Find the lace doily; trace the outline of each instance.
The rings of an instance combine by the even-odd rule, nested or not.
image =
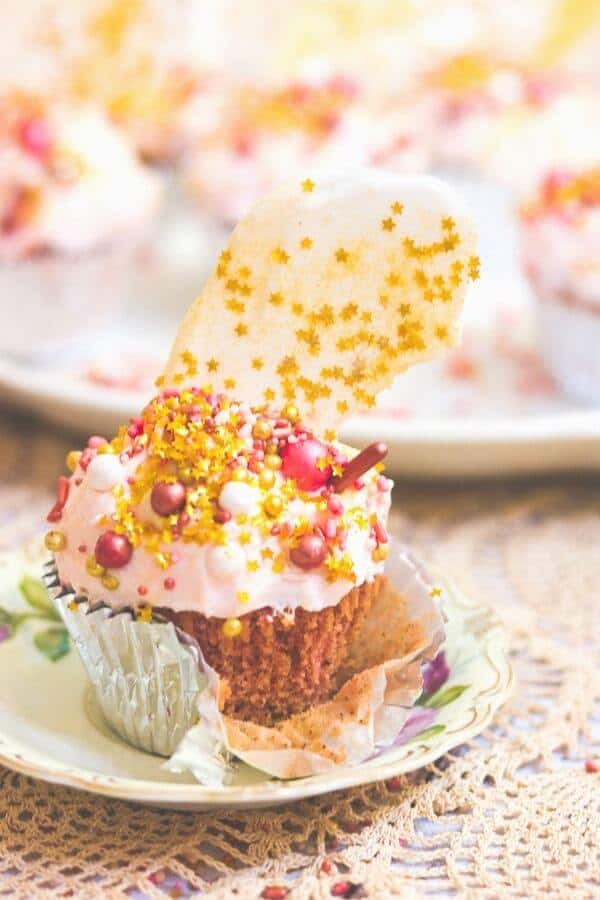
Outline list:
[[[598,650],[600,639],[597,611],[600,570],[600,481],[589,478],[542,485],[396,486],[394,527],[420,554],[454,577],[463,589],[494,605],[504,618],[510,636],[518,689],[486,733],[413,775],[265,811],[194,814],[155,810],[55,787],[0,769],[0,893],[14,897],[177,897],[200,891],[203,897],[254,898],[405,897],[459,892],[470,897],[590,898],[600,892],[600,863],[597,850],[600,803],[598,748],[591,743],[594,712],[598,722]],[[0,446],[0,545],[16,544],[32,532],[49,504],[51,483],[67,447],[59,438],[4,419]]]

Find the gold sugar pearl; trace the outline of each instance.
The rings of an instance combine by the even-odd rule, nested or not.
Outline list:
[[[270,438],[273,430],[272,425],[267,419],[259,419],[255,424],[252,432],[254,437],[262,440],[266,440]]]
[[[80,451],[72,450],[67,454],[66,459],[66,465],[70,472],[74,472],[77,467],[81,453]]]
[[[282,411],[282,416],[288,419],[292,423],[298,422],[299,417],[299,412],[296,406],[292,404],[287,404]]]
[[[379,544],[372,552],[372,558],[374,562],[382,562],[387,559],[388,555],[388,544]]]
[[[66,548],[66,537],[62,532],[55,530],[50,530],[45,536],[44,542],[47,549],[51,552],[57,552]]]
[[[232,638],[238,637],[241,633],[243,628],[242,622],[237,618],[232,618],[225,620],[222,626],[222,632],[225,637]]]
[[[260,471],[259,478],[259,483],[260,487],[266,490],[270,489],[274,485],[275,481],[275,477],[274,472],[272,468],[264,468]]]
[[[102,577],[105,573],[105,568],[98,564],[98,563],[93,555],[89,555],[86,561],[86,569],[87,573],[94,577]]]
[[[189,467],[184,467],[179,470],[179,477],[181,481],[185,484],[191,483],[195,480],[193,470]]]
[[[280,515],[283,509],[283,503],[281,497],[275,494],[268,494],[264,501],[264,508],[268,515],[272,517],[276,517]]]
[[[247,480],[248,474],[247,470],[241,466],[237,466],[232,470],[230,478],[234,481],[243,481]]]
[[[280,469],[282,465],[282,461],[281,457],[277,454],[266,454],[264,462],[266,467],[275,470]]]
[[[119,587],[119,579],[115,576],[109,573],[106,573],[101,576],[101,582],[104,587],[109,590],[114,590]]]

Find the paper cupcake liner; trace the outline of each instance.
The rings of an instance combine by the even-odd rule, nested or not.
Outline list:
[[[575,301],[544,295],[537,300],[537,316],[539,344],[545,363],[556,380],[566,393],[584,402],[596,404],[600,403],[600,306],[596,309]]]
[[[185,644],[173,625],[168,623],[147,623],[136,620],[130,609],[113,614],[109,608],[101,604],[90,607],[87,598],[61,587],[54,563],[49,563],[44,576],[44,581],[80,655],[94,690],[96,698],[106,720],[117,733],[134,746],[151,753],[170,757],[186,733],[199,718],[195,702],[202,684],[206,682],[199,667],[198,654],[193,644]]]
[[[346,658],[334,696],[270,727],[223,714],[227,684],[207,663],[194,639],[166,621],[149,623],[136,619],[131,607],[114,612],[100,602],[91,607],[86,597],[61,587],[54,562],[47,564],[44,580],[78,650],[106,720],[117,733],[134,746],[155,754],[172,757],[166,765],[173,771],[191,771],[202,783],[219,784],[231,778],[233,757],[280,778],[298,777],[328,770],[337,765],[358,763],[395,738],[422,689],[421,664],[435,656],[445,637],[441,602],[425,572],[402,550],[392,543],[385,589],[380,590]]]

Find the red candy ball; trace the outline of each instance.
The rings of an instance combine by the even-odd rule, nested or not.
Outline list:
[[[327,447],[316,439],[309,438],[303,441],[294,443],[288,443],[282,453],[282,473],[286,478],[293,479],[301,490],[308,491],[314,491],[319,489],[327,482],[331,475],[331,469],[329,465],[321,469],[316,463],[328,455]]]
[[[153,487],[150,500],[152,509],[158,514],[162,516],[169,516],[177,513],[184,507],[186,499],[186,490],[184,485],[178,481],[170,483],[166,482],[159,482]]]
[[[301,537],[297,546],[290,551],[290,557],[292,562],[301,569],[308,570],[318,567],[324,562],[326,555],[326,545],[322,537],[316,534],[306,534]]]
[[[108,531],[101,535],[98,540],[95,547],[95,558],[98,564],[107,569],[111,569],[124,567],[131,559],[133,548],[127,537],[112,531]]]

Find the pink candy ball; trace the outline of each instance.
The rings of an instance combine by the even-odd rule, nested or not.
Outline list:
[[[328,455],[328,450],[326,446],[316,439],[310,438],[300,442],[288,443],[282,453],[282,473],[286,478],[293,479],[301,490],[308,491],[314,491],[319,489],[327,482],[331,475],[331,467],[328,465],[321,469],[316,463]]]

